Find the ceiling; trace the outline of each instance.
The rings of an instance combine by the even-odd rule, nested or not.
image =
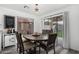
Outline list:
[[[15,10],[23,12],[32,14],[36,15],[40,15],[45,14],[51,11],[54,11],[58,9],[63,8],[69,5],[67,4],[38,4],[38,6],[36,6],[40,9],[39,10],[38,12],[35,12],[35,6],[36,8],[35,4],[4,4],[0,4],[0,7],[5,7],[6,8]],[[24,8],[25,5],[26,5],[28,7]]]

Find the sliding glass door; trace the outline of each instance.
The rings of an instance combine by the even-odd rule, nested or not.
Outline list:
[[[43,28],[46,29],[50,28],[48,29],[51,30],[52,28],[53,32],[53,33],[57,33],[57,38],[56,45],[59,45],[65,48],[69,48],[70,46],[69,42],[70,44],[69,36],[69,23],[68,18],[69,20],[68,16],[68,12],[63,12],[53,15],[48,16],[44,18],[44,23],[46,19],[47,20],[48,20],[46,24],[45,23]],[[47,27],[48,25],[48,28]]]
[[[45,22],[44,25],[46,27],[45,30],[49,28],[50,31],[52,29],[53,32],[52,33],[57,33],[57,41],[56,41],[57,43],[56,44],[62,46],[63,47],[63,39],[64,39],[64,23],[63,23],[63,15],[52,16],[54,16],[44,19],[44,21]],[[46,26],[48,26],[46,27]],[[47,28],[47,27],[49,27]],[[45,20],[46,20],[46,21]]]
[[[57,15],[59,16],[54,16],[52,19],[52,25],[51,25],[53,29],[53,33],[57,33],[57,37],[58,45],[62,46],[63,48],[63,44],[64,34],[64,27],[63,20],[63,16],[61,15]]]

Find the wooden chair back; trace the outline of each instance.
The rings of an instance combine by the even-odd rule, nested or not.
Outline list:
[[[49,34],[48,37],[47,46],[52,45],[50,44],[55,44],[56,39],[57,35],[56,33],[52,34]]]
[[[23,41],[22,40],[21,33],[16,32],[17,44],[18,46],[17,47],[19,48],[19,52],[23,52],[24,50]]]

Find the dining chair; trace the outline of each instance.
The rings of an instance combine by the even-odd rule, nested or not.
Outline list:
[[[28,49],[29,50],[35,47],[35,44],[34,44],[30,42],[23,42],[22,40],[21,33],[16,32],[18,33],[16,33],[17,41],[17,46],[19,50],[19,53],[23,53],[24,54],[26,50],[26,53]]]
[[[21,34],[22,40],[24,42],[31,42],[28,38],[24,38],[24,34]]]
[[[16,35],[16,39],[19,39],[18,34],[20,32],[16,31],[15,30]],[[23,35],[21,35],[22,37],[22,42],[27,42],[29,40],[25,40],[23,37]],[[17,40],[17,53],[18,51],[18,41],[20,40]]]
[[[56,33],[52,34],[48,34],[48,40],[45,42],[40,42],[40,46],[39,47],[43,48],[46,52],[48,55],[48,51],[52,48],[54,49],[54,55],[55,53],[55,43],[57,35]]]

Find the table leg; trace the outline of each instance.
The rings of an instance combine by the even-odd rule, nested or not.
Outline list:
[[[39,47],[39,55],[40,53],[40,45]]]
[[[40,40],[39,42],[39,55],[40,53]]]
[[[34,50],[35,55],[36,53],[36,42],[34,42],[35,45]]]

